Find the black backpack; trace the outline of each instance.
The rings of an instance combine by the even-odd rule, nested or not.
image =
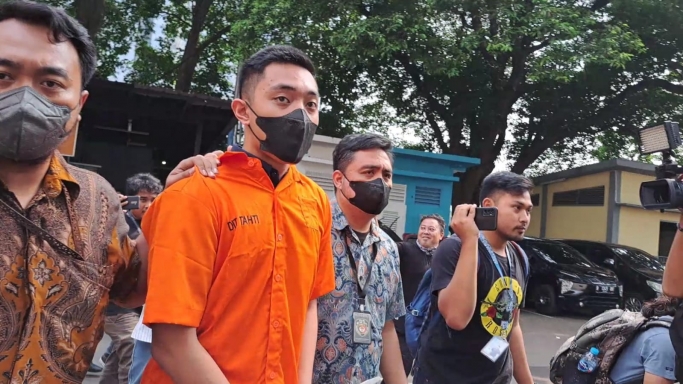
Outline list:
[[[560,348],[550,362],[550,378],[553,384],[614,384],[609,376],[611,370],[618,359],[622,351],[633,339],[639,333],[651,327],[657,326],[669,328],[671,323],[667,320],[654,317],[649,319],[644,317],[640,312],[632,312],[619,309],[614,309],[605,312],[593,318],[587,322],[578,330],[576,335],[568,339]],[[578,371],[578,364],[581,359],[592,347],[598,348],[600,352],[598,356],[599,364],[595,371],[589,374]]]

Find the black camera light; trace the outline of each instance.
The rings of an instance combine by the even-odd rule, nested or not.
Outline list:
[[[640,187],[640,197],[641,205],[646,209],[653,210],[657,209],[661,210],[679,208],[683,207],[683,184],[675,178],[683,172],[683,168],[674,163],[671,157],[672,151],[682,145],[679,125],[675,122],[666,122],[662,125],[641,129],[639,133],[640,143],[640,150],[642,154],[649,154],[661,152],[663,157],[662,165],[655,167],[656,180],[642,183]]]

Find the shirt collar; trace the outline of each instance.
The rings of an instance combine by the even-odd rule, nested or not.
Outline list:
[[[55,198],[62,193],[62,186],[66,186],[69,191],[71,198],[75,200],[77,198],[80,191],[80,186],[76,180],[68,170],[67,164],[64,158],[56,151],[51,157],[49,167],[43,181],[43,188],[46,195],[51,198]]]
[[[333,225],[333,229],[342,232],[350,229],[348,221],[340,207],[336,199],[332,199],[331,202]],[[371,225],[371,228],[368,237],[371,238],[372,242],[376,242],[381,240],[381,230],[377,222],[377,218],[373,218]]]
[[[260,159],[261,163],[264,170],[273,183],[274,186],[277,186],[284,176],[281,178],[278,171],[273,168],[270,164]],[[240,152],[245,153],[248,157],[259,158],[245,150],[241,146],[233,145],[231,150],[236,152]]]

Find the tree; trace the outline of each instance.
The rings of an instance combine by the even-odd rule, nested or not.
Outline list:
[[[469,169],[454,187],[453,204],[475,200],[480,181],[492,170],[506,143],[506,134],[512,133],[516,140],[509,150],[515,161],[514,170],[521,173],[547,150],[572,138],[593,136],[616,126],[623,130],[631,129],[673,105],[681,105],[681,100],[671,95],[681,90],[659,60],[676,63],[675,48],[681,47],[675,37],[681,25],[667,22],[681,15],[679,2],[675,0],[621,0],[611,1],[536,0],[419,0],[333,1],[322,7],[313,2],[297,1],[298,7],[282,7],[283,0],[269,3],[281,11],[258,15],[279,27],[268,38],[292,43],[307,50],[323,68],[322,80],[336,101],[339,112],[353,108],[361,96],[371,96],[382,106],[395,109],[394,124],[414,128],[422,140],[421,149],[481,158],[481,166]],[[265,34],[259,23],[252,23],[252,37]],[[378,118],[370,114],[360,116],[370,124]],[[343,116],[353,123],[357,113]],[[653,104],[663,99],[668,101],[659,108]],[[665,35],[667,40],[649,41]],[[655,17],[664,16],[664,25]],[[657,110],[649,115],[643,110]]]
[[[615,2],[610,9],[610,16],[629,26],[643,44],[643,48],[620,67],[609,68],[599,64],[587,66],[574,80],[531,89],[518,113],[525,117],[525,122],[515,128],[515,141],[510,147],[508,158],[516,160],[511,170],[521,173],[537,159],[544,158],[554,164],[562,164],[579,155],[587,155],[586,148],[597,147],[591,153],[596,160],[605,160],[616,157],[624,157],[646,161],[655,160],[653,156],[640,156],[637,151],[636,139],[638,128],[658,124],[683,112],[683,86],[679,83],[683,79],[680,50],[683,46],[681,5],[676,2],[633,1]]]

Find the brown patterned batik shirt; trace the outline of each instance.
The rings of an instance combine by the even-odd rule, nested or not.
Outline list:
[[[99,175],[68,165],[58,153],[52,159],[41,189],[26,209],[22,209],[13,194],[0,182],[0,197],[34,223],[76,252],[67,254],[52,248],[46,241],[24,227],[0,203],[0,324],[0,383],[48,383],[81,383],[86,374],[96,348],[103,334],[104,311],[110,299],[124,298],[134,290],[140,265],[133,243],[127,236],[127,228],[118,197],[113,188]]]

